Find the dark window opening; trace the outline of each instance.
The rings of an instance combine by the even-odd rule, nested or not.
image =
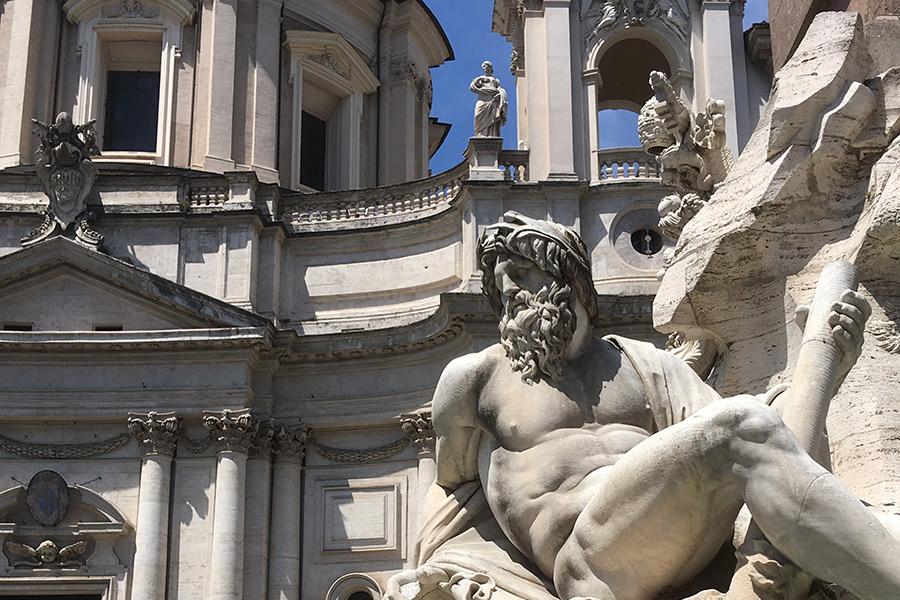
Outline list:
[[[663,248],[663,242],[661,234],[657,231],[648,227],[644,227],[636,231],[631,234],[631,243],[634,249],[641,254],[648,256],[652,256],[658,253]]]
[[[123,331],[123,325],[119,324],[95,324],[93,328],[95,332],[118,332]]]
[[[304,111],[302,114],[300,152],[300,175],[299,180],[301,184],[317,190],[325,190],[326,169],[327,159],[327,123],[311,114]]]
[[[8,331],[29,332],[33,331],[33,323],[3,323],[2,328],[4,331]]]
[[[133,151],[156,152],[160,72],[128,71],[108,71],[107,78],[103,146],[104,151]]]
[[[346,600],[372,600],[372,596],[371,593],[364,591],[358,591],[352,593]]]

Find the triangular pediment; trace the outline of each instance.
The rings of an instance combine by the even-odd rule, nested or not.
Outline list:
[[[64,238],[57,238],[0,258],[0,320],[5,328],[32,327],[37,331],[74,331],[115,330],[119,327],[127,331],[253,327],[265,326],[268,322],[265,318],[147,272],[104,254],[83,247]]]

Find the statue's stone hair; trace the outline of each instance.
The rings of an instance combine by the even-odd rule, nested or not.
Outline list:
[[[551,275],[562,284],[570,286],[584,306],[592,323],[596,324],[599,312],[596,292],[593,283],[586,246],[579,236],[572,230],[554,223],[533,220],[509,210],[504,216],[504,222],[488,229],[481,238],[478,249],[478,257],[482,273],[483,291],[498,314],[502,311],[500,292],[496,286],[494,271],[498,258],[502,253],[517,255],[533,262],[541,269]]]

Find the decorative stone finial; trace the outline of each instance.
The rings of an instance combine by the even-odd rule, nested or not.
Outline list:
[[[430,411],[418,413],[401,415],[400,420],[401,428],[411,440],[416,449],[418,454],[432,453],[435,449],[435,435]]]
[[[228,451],[249,454],[251,445],[257,433],[259,426],[258,420],[251,414],[250,409],[232,410],[227,409],[220,412],[204,411],[203,418],[203,424],[210,433],[219,453]]]
[[[181,419],[171,412],[165,413],[150,412],[147,414],[129,413],[127,424],[128,428],[137,438],[145,455],[162,454],[160,455],[174,456],[181,427]]]
[[[21,240],[22,245],[27,247],[60,234],[65,234],[73,223],[78,223],[72,235],[76,242],[96,250],[102,242],[102,236],[90,227],[85,213],[87,197],[97,176],[97,170],[90,157],[101,154],[96,144],[95,121],[76,126],[68,113],[62,111],[51,125],[32,119],[33,131],[40,139],[40,145],[36,153],[35,169],[49,199],[49,208],[45,211],[43,223]]]
[[[274,446],[275,460],[279,462],[289,462],[303,464],[309,440],[309,428],[303,425],[289,428],[282,426],[276,428],[274,438]]]

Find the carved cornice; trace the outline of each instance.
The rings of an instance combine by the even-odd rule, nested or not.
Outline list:
[[[203,416],[204,427],[209,431],[218,452],[234,452],[249,454],[251,445],[257,433],[259,426],[258,420],[251,414],[250,409],[226,410],[220,412],[204,411]]]
[[[285,462],[294,463],[302,465],[305,459],[306,451],[309,441],[309,430],[306,426],[289,427],[280,426],[276,428],[274,435],[274,454],[276,462]]]
[[[419,413],[400,415],[400,424],[403,431],[409,438],[420,455],[433,453],[435,449],[435,434],[430,411]]]
[[[108,18],[153,19],[159,16],[161,9],[172,15],[183,25],[191,21],[195,13],[194,3],[189,0],[123,0],[120,5],[112,8],[107,7],[102,16]],[[68,20],[73,23],[79,23],[90,20],[102,10],[108,0],[68,0],[62,5]]]
[[[159,455],[174,456],[181,427],[181,419],[173,413],[161,413],[151,412],[145,415],[129,412],[127,424],[129,430],[134,434],[141,446],[144,455]]]

